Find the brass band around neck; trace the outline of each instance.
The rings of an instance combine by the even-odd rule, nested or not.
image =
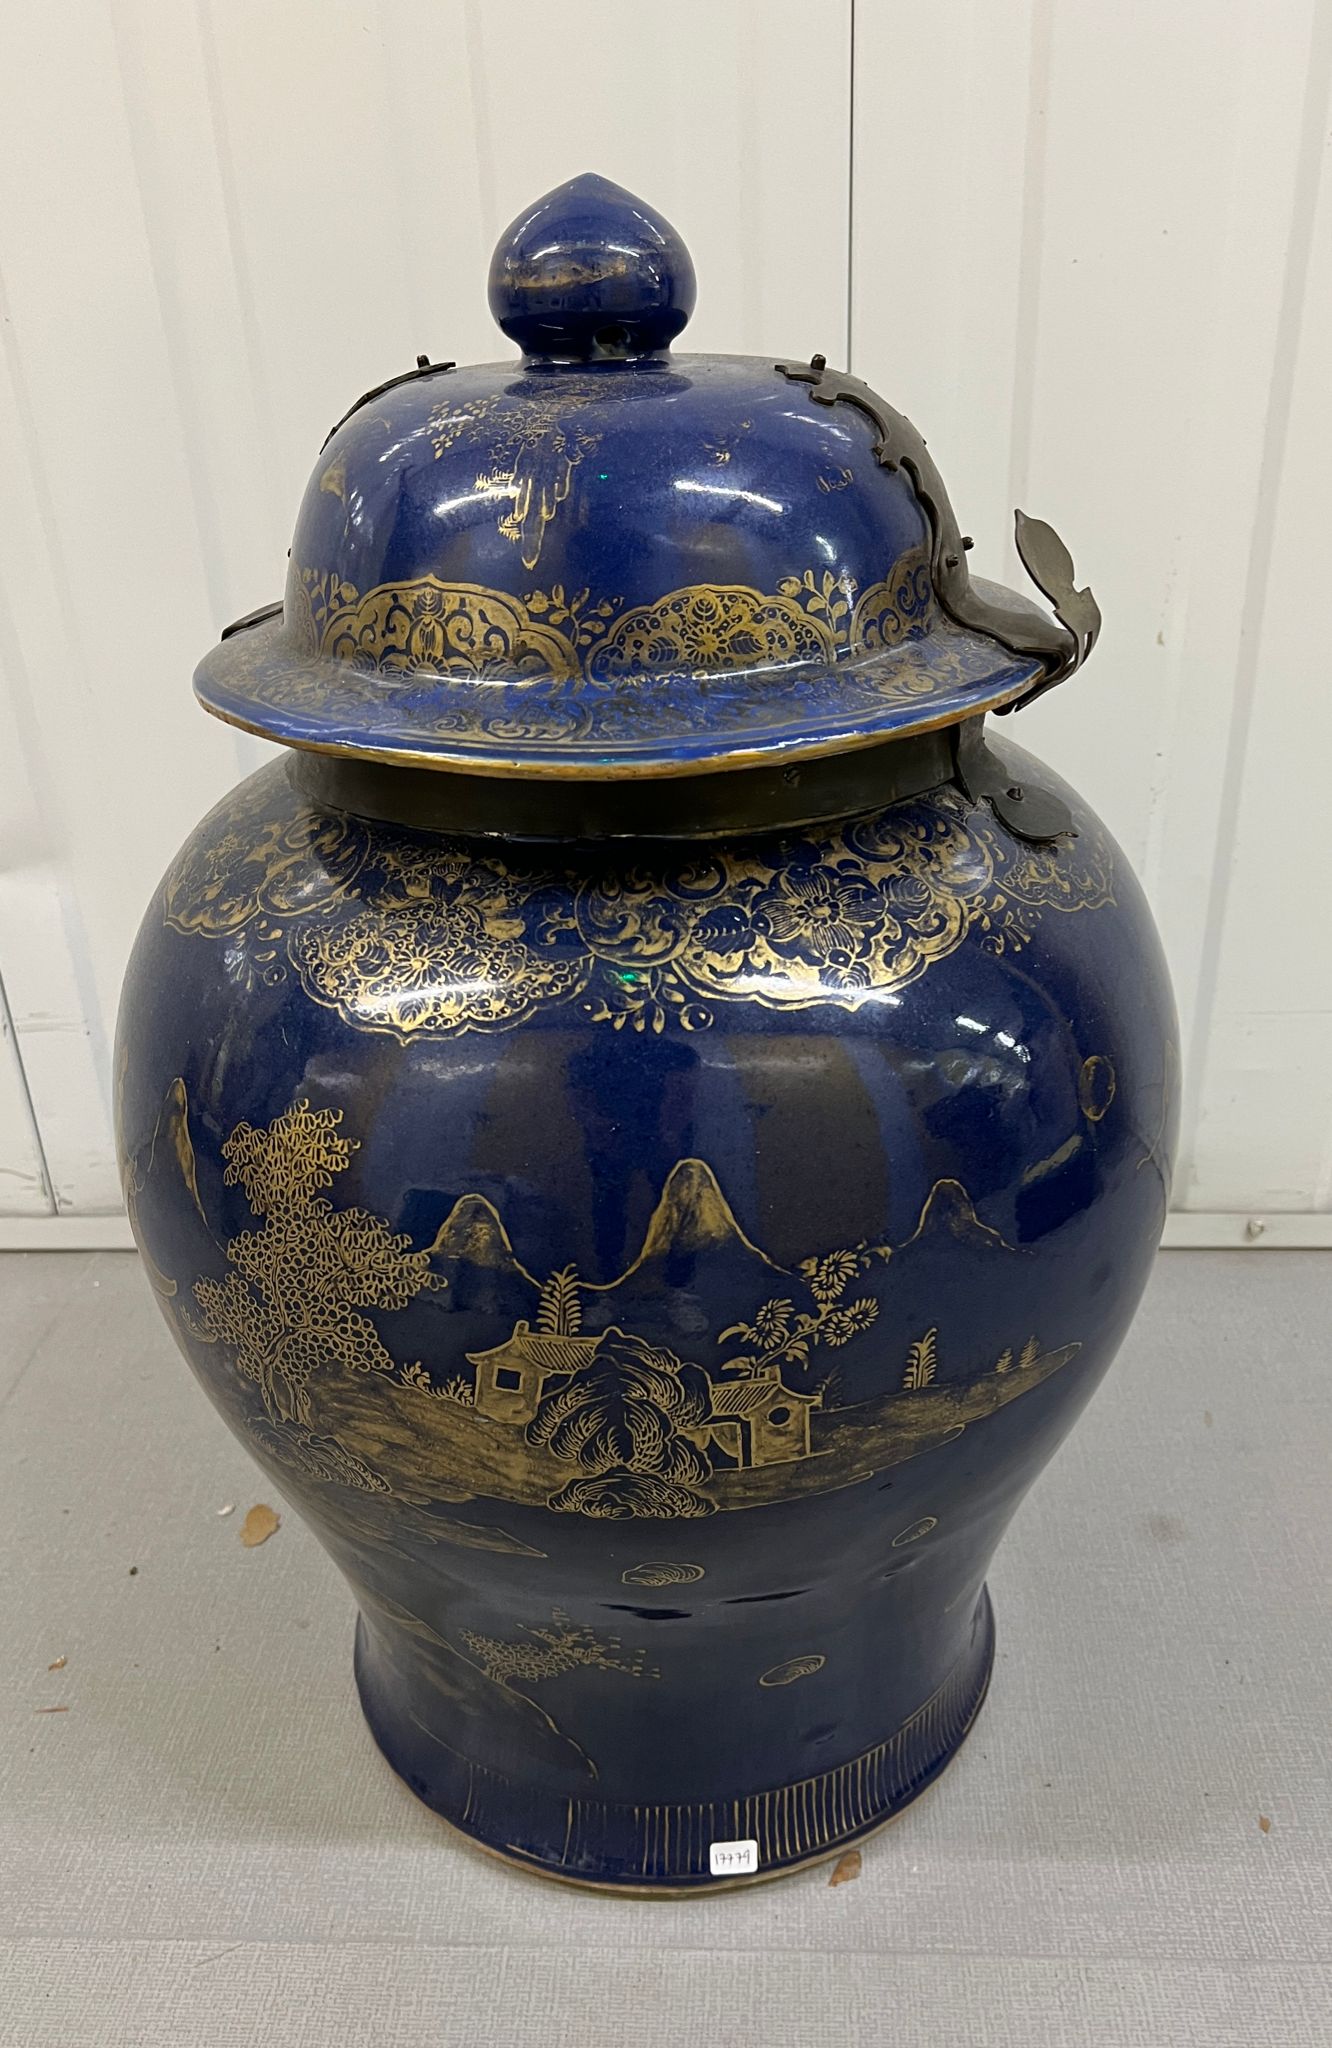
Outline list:
[[[570,780],[502,778],[365,761],[307,750],[293,750],[288,767],[294,787],[313,804],[415,829],[521,840],[710,839],[817,825],[877,809],[937,787],[953,777],[955,732],[943,728],[819,758],[657,780],[644,778]]]

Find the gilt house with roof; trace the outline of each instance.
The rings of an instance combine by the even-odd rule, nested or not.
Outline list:
[[[767,1465],[801,1459],[810,1455],[810,1413],[823,1402],[821,1390],[808,1395],[786,1388],[776,1366],[764,1368],[750,1376],[713,1385],[710,1415],[698,1429],[687,1433],[701,1450],[712,1444],[741,1468]]]
[[[533,1417],[551,1378],[566,1378],[588,1362],[595,1352],[600,1338],[532,1331],[526,1320],[519,1320],[504,1343],[483,1352],[466,1354],[475,1371],[474,1409],[480,1414],[517,1426],[525,1426]]]
[[[741,1469],[797,1460],[810,1455],[810,1411],[821,1405],[822,1393],[796,1393],[784,1385],[775,1365],[727,1382],[711,1381],[710,1412],[698,1423],[679,1432],[704,1452],[714,1447]],[[533,1331],[526,1320],[520,1320],[502,1344],[467,1356],[475,1371],[474,1411],[517,1428],[530,1423],[551,1383],[566,1380],[590,1362],[604,1338],[621,1338],[623,1333],[615,1327],[595,1337]]]

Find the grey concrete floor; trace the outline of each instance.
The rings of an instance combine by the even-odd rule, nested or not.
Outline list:
[[[180,1364],[131,1255],[13,1255],[0,1260],[0,1715],[0,2042],[34,2048],[260,2043],[286,2048],[719,2044],[1023,2048],[1251,2048],[1332,2041],[1332,1805],[1328,1761],[1332,1655],[1328,1621],[1331,1257],[1324,1253],[1163,1254],[1144,1310],[1107,1385],[1023,1509],[991,1578],[1001,1634],[995,1685],[973,1738],[941,1785],[866,1849],[860,1880],[830,1889],[825,1868],[732,1897],[650,1905],[582,1895],[504,1871],[459,1844],[394,1780],[363,1730],[350,1679],[350,1595],[293,1516],[258,1550],[238,1542],[244,1508],[271,1493]]]

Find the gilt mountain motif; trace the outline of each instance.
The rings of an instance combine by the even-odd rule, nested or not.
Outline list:
[[[221,1347],[256,1399],[249,1427],[269,1454],[318,1482],[430,1504],[487,1498],[599,1519],[689,1520],[844,1487],[948,1441],[1067,1365],[1078,1345],[1047,1349],[1028,1332],[965,1378],[948,1365],[941,1313],[925,1330],[904,1328],[894,1304],[896,1269],[926,1273],[962,1239],[982,1261],[1022,1259],[951,1179],[933,1185],[913,1232],[897,1245],[868,1242],[812,1254],[783,1269],[745,1233],[708,1163],[685,1158],[667,1176],[636,1257],[612,1282],[587,1281],[569,1264],[540,1277],[522,1263],[498,1208],[478,1193],[455,1200],[430,1242],[418,1245],[370,1210],[337,1204],[330,1192],[358,1145],[341,1131],[342,1112],[300,1100],[264,1129],[241,1123],[222,1144],[223,1184],[241,1187],[258,1224],[227,1241],[225,1275],[180,1276],[172,1306],[189,1341]],[[409,1325],[425,1356],[407,1357],[396,1328],[412,1304],[427,1307]]]

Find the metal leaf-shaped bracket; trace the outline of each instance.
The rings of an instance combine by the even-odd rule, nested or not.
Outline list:
[[[1028,702],[1081,665],[1091,653],[1100,631],[1102,613],[1089,587],[1076,588],[1073,560],[1066,545],[1048,522],[1029,516],[1020,509],[1015,512],[1015,536],[1018,553],[1029,575],[1053,606],[1056,617],[1074,639],[1075,645],[1069,664],[1044,680],[1021,701]]]
[[[911,423],[860,379],[827,369],[825,357],[816,354],[808,365],[780,363],[774,367],[789,379],[808,384],[812,400],[829,406],[842,401],[859,409],[877,429],[873,455],[882,466],[907,473],[931,527],[931,577],[940,606],[959,625],[990,636],[1013,653],[1041,660],[1046,671],[1008,710],[1019,708],[1074,672],[1090,654],[1100,627],[1100,612],[1089,589],[1076,589],[1071,555],[1047,523],[1016,513],[1016,536],[1019,553],[1034,581],[1056,608],[1054,620],[1033,609],[1026,601],[994,584],[972,585],[965,557],[972,540],[961,534],[941,476],[922,437]]]

